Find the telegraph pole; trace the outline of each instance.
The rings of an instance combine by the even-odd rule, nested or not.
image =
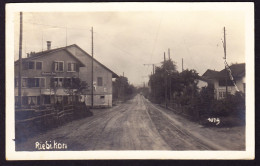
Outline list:
[[[92,40],[92,50],[91,55],[92,53],[92,57],[91,68],[92,66],[91,73],[92,71],[91,78],[91,88],[92,86],[91,91],[91,106],[93,109],[94,101],[94,95],[93,97],[94,93],[93,95],[94,91],[93,87],[94,89],[93,82],[93,76],[94,72],[93,67],[93,58],[94,54],[93,49],[94,45],[93,47],[93,26],[91,29],[91,34],[92,38],[91,42]]]
[[[168,51],[169,61],[171,59],[170,56],[170,49],[168,47]]]
[[[67,46],[67,24],[66,26],[66,48]]]
[[[22,65],[22,41],[23,25],[23,19],[22,15],[23,16],[22,12],[20,12],[20,28],[19,43],[19,69],[18,84],[18,107],[21,108],[22,104],[21,88],[21,81],[22,83],[21,79]]]
[[[223,44],[224,50],[224,59],[226,62],[226,39],[225,26],[224,28],[224,40]],[[228,91],[227,80],[228,74],[226,65],[225,64],[225,69],[227,73],[225,80],[226,88],[226,96],[227,98]]]
[[[153,67],[153,75],[155,72],[155,64],[143,64],[144,66],[147,65],[147,66],[152,65]]]
[[[183,68],[183,57],[182,60],[182,73],[184,69]]]
[[[171,78],[171,74],[169,78],[170,80],[170,101],[171,103],[172,95],[172,89]],[[168,49],[168,52],[169,60],[171,60],[170,55],[170,49]]]
[[[166,62],[165,51],[164,54],[164,61],[165,73],[164,78],[165,76],[164,80],[165,84],[165,108],[167,108],[167,79],[166,66]]]

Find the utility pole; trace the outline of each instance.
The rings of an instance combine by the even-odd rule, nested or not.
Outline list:
[[[183,57],[182,60],[182,73],[184,69],[183,68]]]
[[[94,72],[93,67],[93,59],[94,57],[93,46],[94,48],[93,43],[93,26],[91,29],[91,34],[92,38],[91,42],[92,40],[92,53],[91,51],[92,56],[92,60],[91,65],[92,63],[91,67],[92,67],[91,73],[92,71],[91,78],[91,88],[92,86],[91,91],[91,106],[93,109],[94,101],[94,95],[93,97],[94,93],[94,89],[92,88],[94,88],[93,81],[93,76]]]
[[[19,69],[18,84],[18,107],[21,108],[22,104],[21,88],[21,83],[22,83],[21,79],[22,67],[22,38],[23,34],[22,36],[23,30],[23,14],[24,13],[20,12],[20,28],[19,43]]]
[[[168,47],[168,51],[169,61],[171,59],[170,56],[170,49]]]
[[[223,44],[224,50],[224,59],[226,62],[226,39],[225,26],[224,28],[224,40]],[[225,80],[226,88],[226,96],[227,98],[228,91],[228,87],[227,82],[228,84],[227,80],[228,74],[226,64],[225,66],[225,70],[227,73]]]
[[[169,85],[170,89],[170,101],[171,103],[172,95],[172,88],[171,79],[171,75],[170,75],[169,80],[170,78],[170,87]],[[168,49],[168,52],[169,60],[171,60],[170,55],[170,49]],[[172,73],[168,73],[170,74],[171,74]]]
[[[42,53],[43,51],[43,30],[42,32]]]
[[[165,51],[164,53],[164,63],[165,71],[164,78],[165,76],[164,80],[165,84],[165,89],[164,87],[165,91],[165,108],[167,108],[167,79],[166,66],[166,62]]]
[[[153,75],[155,72],[155,64],[153,64]]]
[[[66,48],[67,46],[67,24],[66,26]]]
[[[143,64],[144,66],[147,65],[147,66],[152,65],[153,67],[153,75],[155,72],[155,64]]]

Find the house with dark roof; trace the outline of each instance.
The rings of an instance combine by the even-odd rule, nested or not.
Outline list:
[[[201,77],[208,81],[208,83],[213,84],[214,88],[214,95],[216,99],[221,99],[225,98],[226,94],[226,84],[227,86],[227,91],[228,93],[233,95],[238,91],[245,93],[246,91],[245,86],[246,88],[245,71],[245,63],[242,63],[238,64],[232,64],[230,67],[230,68],[234,82],[231,80],[229,72],[225,69],[218,71],[208,69]]]
[[[87,53],[75,44],[70,46],[53,49],[51,47],[50,42],[47,42],[48,49],[45,51],[27,54],[27,58],[22,58],[22,70],[21,74],[22,80],[22,86],[21,90],[22,94],[22,106],[31,105],[53,104],[59,102],[64,102],[68,103],[72,101],[72,98],[65,92],[67,83],[69,82],[73,83],[73,79],[79,78],[81,81],[85,81],[89,85],[91,85],[91,65],[92,57]],[[115,73],[99,62],[94,58],[94,75],[93,79],[94,95],[94,106],[112,106],[112,78],[119,77]],[[18,83],[19,61],[15,61],[15,88],[16,104],[18,101]],[[89,90],[85,92],[85,101],[86,105],[91,105],[91,86],[89,86]],[[55,95],[51,84],[53,82],[56,88]]]

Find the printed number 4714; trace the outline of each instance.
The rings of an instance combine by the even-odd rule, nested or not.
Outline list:
[[[216,123],[216,125],[219,125],[220,123],[220,119],[218,118],[208,118],[207,120],[212,123]]]

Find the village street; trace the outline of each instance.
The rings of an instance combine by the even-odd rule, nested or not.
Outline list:
[[[37,149],[35,144],[36,142],[43,143],[46,141],[51,141],[66,144],[66,150],[244,150],[244,127],[224,128],[205,128],[182,117],[151,103],[141,95],[137,94],[133,99],[126,102],[108,109],[97,109],[91,110],[94,114],[93,116],[70,122],[64,125],[31,138],[24,142],[17,145],[16,150],[44,150],[42,149]]]

